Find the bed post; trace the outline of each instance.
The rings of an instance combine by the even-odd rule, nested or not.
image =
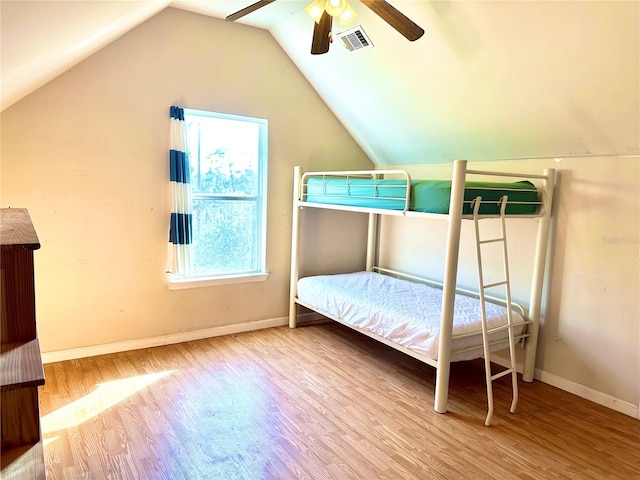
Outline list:
[[[529,305],[528,317],[531,322],[531,332],[526,341],[522,380],[526,382],[532,382],[535,369],[535,364],[542,296],[546,265],[553,196],[555,185],[555,169],[545,169],[543,174],[547,177],[543,182],[542,196],[543,214],[539,220],[533,269],[531,293]]]
[[[434,410],[439,413],[446,413],[447,407],[451,352],[453,317],[457,278],[457,272],[460,238],[464,193],[464,188],[467,160],[456,160],[453,165],[452,186],[449,210],[444,278],[443,283],[443,295],[440,328],[440,337],[437,362]]]
[[[302,172],[300,166],[295,166],[294,169],[292,221],[291,261],[290,278],[289,318],[289,327],[294,329],[297,325],[297,308],[295,300],[297,295],[298,267],[299,228],[300,210],[298,203],[300,199],[300,185]]]
[[[372,271],[375,264],[375,258],[377,247],[377,230],[378,214],[369,213],[368,223],[367,246],[366,267],[366,271]]]
[[[367,241],[366,264],[366,271],[371,272],[376,262],[377,244],[378,240],[377,236],[378,232],[378,225],[379,215],[374,213],[368,213]],[[373,178],[376,180],[382,176],[376,174]]]

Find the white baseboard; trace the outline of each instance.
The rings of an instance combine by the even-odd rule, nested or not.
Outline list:
[[[121,352],[185,342],[226,335],[287,325],[289,317],[281,317],[272,319],[211,328],[201,330],[141,339],[48,352],[42,354],[42,363],[49,363]],[[536,368],[534,376],[535,379],[593,402],[637,419],[640,419],[640,407],[574,382]],[[298,315],[299,323],[311,321],[321,318],[316,313]],[[493,362],[507,366],[506,360],[497,355],[492,357]],[[522,364],[518,361],[517,370],[522,373]]]
[[[542,382],[558,388],[598,404],[632,417],[640,419],[640,415],[639,406],[621,400],[572,381],[563,378],[549,373],[539,369],[535,369],[534,378]],[[509,359],[502,356],[499,351],[498,354],[492,354],[491,361],[508,369],[509,366]],[[523,370],[523,366],[521,362],[516,362],[516,370],[521,374]]]
[[[42,353],[42,363],[50,363],[134,350],[153,347],[173,344],[238,333],[288,325],[288,317],[277,318],[211,328],[194,331],[127,341],[62,350]],[[302,323],[316,319],[318,314],[298,314],[298,322]]]
[[[598,404],[619,412],[637,419],[640,418],[639,406],[598,391],[577,383],[549,373],[536,368],[534,377],[538,380]]]

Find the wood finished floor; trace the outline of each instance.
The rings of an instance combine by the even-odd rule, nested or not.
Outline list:
[[[167,346],[45,365],[46,382],[40,397],[48,479],[165,479],[169,480],[352,479],[640,479],[640,422],[539,382],[520,383],[520,401],[517,414],[509,414],[510,388],[508,377],[495,382],[496,409],[492,427],[483,426],[486,409],[482,362],[453,364],[447,415],[433,413],[434,369],[332,322],[291,329],[283,327]]]

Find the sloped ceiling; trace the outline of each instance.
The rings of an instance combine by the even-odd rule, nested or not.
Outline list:
[[[351,26],[334,26],[334,34],[360,24],[373,42],[374,48],[351,54],[336,41],[328,54],[313,57],[309,52],[314,23],[302,12],[308,1],[279,0],[241,19],[240,23],[268,30],[369,156],[378,165],[447,162],[457,158],[483,160],[539,157],[637,155],[640,149],[640,1],[456,1],[390,0],[393,5],[427,31],[416,43],[407,41],[357,0],[349,0],[360,16]],[[1,1],[1,89],[3,110],[115,39],[167,7],[179,8],[221,19],[249,4],[254,0],[52,1]]]

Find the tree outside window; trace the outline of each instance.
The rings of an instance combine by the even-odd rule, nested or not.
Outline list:
[[[243,117],[189,109],[185,109],[186,139],[191,171],[191,186],[193,198],[193,231],[194,275],[222,276],[265,273],[267,135],[267,120]]]

